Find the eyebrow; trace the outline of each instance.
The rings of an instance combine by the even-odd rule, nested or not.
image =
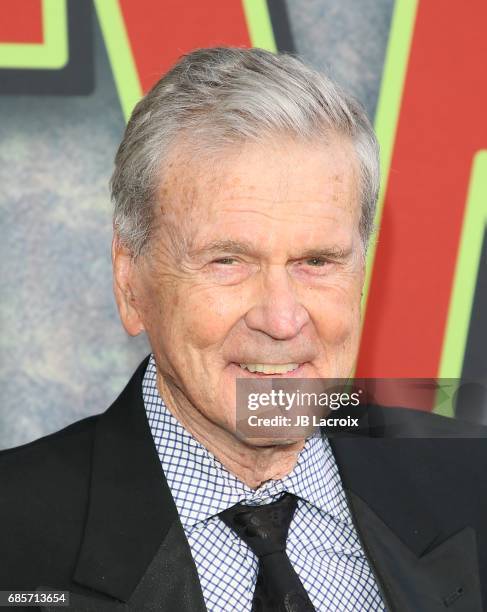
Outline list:
[[[224,252],[228,251],[237,254],[255,254],[255,248],[250,243],[242,242],[227,239],[225,240],[217,240],[209,243],[200,248],[192,250],[189,254],[192,256],[206,254]]]
[[[194,249],[188,253],[191,257],[195,257],[203,255],[214,254],[225,252],[242,255],[257,255],[256,247],[249,243],[227,239],[213,241],[197,249]],[[298,258],[328,258],[338,260],[346,259],[351,253],[352,249],[348,248],[345,249],[337,245],[321,248],[310,248],[301,253]]]

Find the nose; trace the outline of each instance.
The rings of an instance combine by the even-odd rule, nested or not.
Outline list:
[[[298,301],[294,287],[284,266],[272,265],[266,271],[262,271],[259,275],[261,282],[258,290],[258,294],[254,304],[246,313],[245,322],[250,329],[262,332],[277,340],[288,340],[298,335],[302,328],[309,320],[309,314],[305,307]]]

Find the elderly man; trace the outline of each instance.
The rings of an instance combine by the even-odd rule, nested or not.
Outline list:
[[[136,106],[116,157],[112,188],[115,206],[113,247],[114,289],[122,323],[130,336],[146,331],[152,350],[114,404],[106,412],[0,456],[0,541],[1,545],[0,588],[15,590],[68,590],[74,610],[287,611],[393,611],[482,611],[482,594],[487,603],[487,529],[482,512],[487,498],[484,470],[487,449],[476,428],[465,428],[469,440],[392,440],[385,437],[390,410],[370,406],[354,435],[252,438],[237,430],[236,381],[272,378],[349,378],[358,349],[365,254],[372,227],[378,188],[378,149],[374,133],[361,107],[326,78],[292,57],[256,49],[212,48],[187,54]],[[459,433],[448,419],[412,412],[408,423],[434,437]]]

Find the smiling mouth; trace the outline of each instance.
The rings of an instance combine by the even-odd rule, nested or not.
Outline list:
[[[285,374],[293,371],[299,368],[301,364],[297,363],[277,364],[248,363],[248,364],[239,363],[239,367],[252,373],[257,373],[269,375],[276,374]]]

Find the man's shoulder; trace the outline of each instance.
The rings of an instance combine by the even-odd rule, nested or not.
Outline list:
[[[32,467],[33,470],[43,470],[51,459],[55,459],[57,467],[62,468],[63,463],[60,459],[67,459],[85,451],[90,444],[99,414],[96,414],[74,422],[59,430],[36,439],[27,443],[0,451],[0,481],[10,469],[15,469]]]
[[[484,475],[487,462],[487,427],[456,419],[411,409],[375,406],[370,406],[367,413],[368,423],[359,434],[342,436],[331,441],[342,480],[346,488],[362,499],[384,520],[393,522],[392,516],[397,515],[397,520],[406,523],[407,519],[403,514],[402,503],[428,507],[431,511],[446,527],[462,523],[476,526],[482,523],[479,512],[487,502],[487,480]]]
[[[418,410],[396,407],[388,407],[368,404],[361,428],[356,432],[349,430],[344,434],[337,436],[333,443],[340,465],[346,473],[355,474],[355,481],[364,481],[363,474],[381,474],[384,480],[397,479],[399,473],[414,473],[418,482],[424,479],[425,486],[437,481],[446,488],[447,483],[461,481],[462,485],[471,485],[472,489],[486,489],[484,467],[487,462],[487,427],[467,421]],[[364,471],[364,461],[368,469]]]
[[[0,452],[0,547],[10,562],[0,569],[0,586],[12,588],[28,586],[33,589],[43,575],[46,579],[52,575],[63,581],[69,580],[66,568],[72,567],[83,531],[89,496],[91,452],[98,416],[91,416],[32,442]]]
[[[60,430],[23,445],[0,451],[0,489],[2,493],[2,503],[0,507],[0,522],[14,518],[22,505],[24,515],[36,509],[41,513],[47,513],[75,500],[81,501],[83,490],[87,491],[90,470],[91,454],[95,427],[100,415],[96,415],[79,420]]]
[[[23,445],[0,451],[0,549],[9,561],[7,565],[0,564],[0,586],[11,588],[32,588],[38,585],[56,583],[60,585],[70,584],[71,573],[76,561],[85,530],[93,489],[94,467],[98,449],[99,468],[104,467],[108,458],[113,471],[99,474],[99,482],[110,487],[119,475],[114,467],[123,459],[133,437],[139,442],[140,430],[144,426],[141,384],[147,360],[144,360],[117,399],[105,411],[75,422],[60,430]],[[143,420],[139,430],[135,425]],[[111,444],[115,438],[120,444]]]

